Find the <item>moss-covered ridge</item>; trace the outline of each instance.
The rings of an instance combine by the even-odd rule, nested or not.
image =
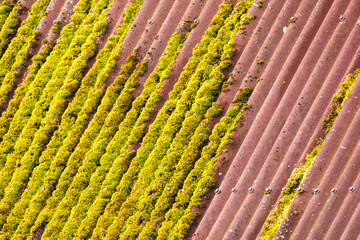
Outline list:
[[[295,197],[298,193],[297,188],[303,183],[307,176],[317,155],[321,148],[323,143],[326,136],[329,132],[332,127],[335,120],[343,106],[349,96],[358,76],[360,75],[360,69],[358,69],[352,74],[347,76],[345,80],[341,85],[337,93],[333,96],[332,100],[331,111],[324,121],[323,127],[325,130],[325,134],[324,139],[321,139],[311,153],[306,156],[305,162],[301,164],[298,168],[294,169],[286,185],[286,190],[282,192],[283,196],[278,202],[274,209],[270,213],[263,226],[262,231],[262,236],[258,239],[273,239],[279,227],[283,220],[287,218],[289,209],[292,202]],[[299,213],[294,212],[295,215]]]

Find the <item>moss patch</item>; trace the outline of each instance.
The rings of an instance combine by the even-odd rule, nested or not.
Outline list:
[[[324,121],[325,134],[328,134],[332,126],[334,121],[341,109],[344,103],[345,103],[349,96],[351,92],[352,87],[353,87],[356,80],[360,74],[360,69],[358,69],[352,74],[347,76],[345,80],[342,84],[339,91],[337,93],[332,99],[331,112],[328,116]]]

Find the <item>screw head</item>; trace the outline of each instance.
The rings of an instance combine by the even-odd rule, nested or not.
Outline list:
[[[304,188],[300,187],[297,189],[299,193],[302,193],[306,190]]]
[[[200,192],[204,191],[204,189],[202,188],[200,188],[199,191]]]
[[[254,192],[254,188],[252,187],[251,186],[248,190],[249,193],[253,193]]]
[[[314,188],[314,193],[315,195],[320,193],[320,191],[317,187],[315,190]]]
[[[270,194],[272,190],[270,187],[267,187],[265,190],[265,194]]]
[[[107,190],[105,189],[107,188],[103,188],[103,191]]]
[[[287,189],[287,187],[283,187],[282,190],[282,191],[286,191]]]
[[[349,190],[349,192],[354,192],[355,190],[355,188],[354,187],[350,187]]]
[[[195,23],[199,23],[200,20],[199,19],[195,19],[194,22]]]
[[[43,191],[47,188],[44,187],[43,186],[41,190]]]
[[[296,22],[296,19],[298,19],[294,16],[290,18],[290,22],[292,23]]]
[[[185,192],[185,189],[182,189],[181,192]]]
[[[151,18],[150,21],[149,19],[147,23],[149,24],[147,25],[151,25],[153,22],[153,21]]]
[[[340,21],[344,21],[345,20],[345,16],[343,15],[342,14],[339,18]]]
[[[172,189],[171,187],[168,187],[167,190],[168,191],[170,192]]]
[[[216,189],[215,190],[215,194],[220,194],[221,192],[222,191],[218,188]]]
[[[234,188],[232,188],[232,191],[231,189],[232,193],[238,192],[237,191],[237,190],[234,186]]]
[[[337,191],[337,189],[336,188],[332,188],[331,191],[331,193],[335,194]]]

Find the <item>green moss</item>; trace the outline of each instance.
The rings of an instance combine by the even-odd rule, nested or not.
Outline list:
[[[208,145],[203,148],[200,159],[196,163],[194,168],[187,177],[184,183],[183,187],[186,191],[178,193],[173,209],[166,214],[166,219],[171,219],[178,222],[172,231],[171,239],[184,239],[191,225],[195,220],[199,213],[192,213],[192,210],[196,207],[203,207],[203,203],[202,199],[207,198],[207,192],[215,186],[215,182],[214,177],[216,169],[216,162],[222,152],[226,150],[229,144],[232,143],[233,136],[233,132],[242,118],[242,112],[247,108],[243,108],[251,94],[252,89],[248,87],[238,93],[242,97],[238,97],[239,101],[228,109],[226,116],[222,118],[218,124],[216,124],[209,139]],[[163,234],[164,228],[168,227],[166,221],[160,231],[159,236]],[[187,210],[179,210],[185,208]],[[165,239],[164,237],[159,239]]]
[[[213,119],[214,118],[220,116],[221,112],[222,112],[222,108],[216,103],[214,103],[212,107],[208,109],[205,115],[205,118]]]
[[[340,89],[337,93],[332,99],[331,111],[327,118],[324,121],[323,127],[324,127],[326,135],[330,130],[336,117],[340,111],[343,105],[349,96],[352,88],[356,80],[360,74],[360,69],[358,69],[352,74],[347,76],[345,80],[341,85]]]
[[[282,192],[283,196],[278,202],[275,208],[270,213],[263,226],[262,230],[263,236],[260,237],[260,239],[273,239],[279,227],[283,220],[287,218],[290,206],[297,193],[299,193],[297,189],[306,178],[307,174],[308,174],[317,155],[321,148],[324,141],[325,140],[321,139],[311,153],[306,156],[306,160],[299,167],[294,169],[286,185],[286,190]],[[360,73],[360,69],[358,69],[352,74],[347,76],[345,80],[341,85],[338,91],[332,99],[332,105],[331,107],[332,111],[324,121],[325,137],[329,132],[336,118],[342,107],[348,98],[351,92],[353,86]],[[294,211],[293,215],[298,215],[298,211]]]
[[[236,97],[234,101],[231,102],[235,103],[242,103],[246,102],[249,97],[250,96],[252,92],[252,88],[248,87],[243,88],[245,89],[240,89],[240,92]]]
[[[198,21],[191,24],[191,29],[193,29],[200,23]]]
[[[61,26],[61,22],[60,21],[56,21],[53,25],[51,29],[51,31],[56,32],[58,32],[60,30]]]
[[[251,21],[257,18],[255,17],[257,16],[253,15],[247,16],[245,12],[241,17],[241,19],[240,23],[243,25],[251,24],[250,23]]]
[[[3,1],[0,7],[0,29],[1,29],[6,20],[6,19],[10,13],[13,7],[13,4],[8,3],[8,1]]]

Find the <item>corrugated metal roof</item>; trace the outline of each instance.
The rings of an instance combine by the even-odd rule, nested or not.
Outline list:
[[[360,173],[359,169],[360,139],[360,82],[356,80],[348,99],[338,98],[341,109],[328,133],[323,128],[324,121],[332,110],[334,98],[347,76],[360,67],[360,0],[254,0],[251,6],[233,7],[240,1],[204,0],[66,0],[3,1],[0,22],[2,39],[9,37],[1,46],[1,63],[0,140],[0,236],[4,238],[81,238],[167,238],[172,239],[185,238],[191,220],[199,213],[186,238],[193,239],[254,239],[258,238],[295,239],[358,239],[360,232]],[[206,192],[212,181],[205,173],[211,172],[213,159],[219,151],[220,155],[216,163],[215,187],[203,201],[205,207],[193,208],[202,192]],[[239,104],[239,95],[248,87],[254,89],[246,104],[230,119],[228,110]],[[159,64],[170,39],[178,46],[170,51],[169,62]],[[222,107],[221,115],[212,119],[204,114],[209,106]],[[243,116],[233,133],[232,142],[226,149],[222,148],[239,116]],[[222,91],[208,87],[212,91],[207,99],[205,87],[211,81],[222,86]],[[216,129],[224,118],[229,129]],[[40,12],[29,14],[33,5],[42,8]],[[32,33],[26,36],[25,28],[31,24]],[[237,11],[246,12],[251,18],[239,15]],[[231,60],[231,67],[217,68],[222,64],[226,65]],[[6,33],[9,21],[15,26]],[[224,75],[228,84],[220,84]],[[206,109],[198,110],[205,101]],[[200,135],[191,135],[190,128]],[[24,30],[18,31],[21,21]],[[40,16],[31,21],[31,15]],[[197,61],[188,61],[193,55]],[[226,3],[220,11],[219,4]],[[235,36],[232,44],[232,30]],[[175,88],[176,94],[169,94]]]
[[[294,168],[299,166],[316,145],[317,141],[324,136],[322,124],[329,111],[332,97],[345,77],[359,67],[360,28],[359,23],[360,1],[265,1],[264,8],[255,10],[262,12],[258,20],[250,24],[254,30],[243,39],[237,40],[242,52],[238,62],[242,64],[232,72],[242,81],[249,74],[263,79],[257,85],[249,101],[252,106],[251,111],[244,116],[243,123],[234,133],[234,142],[224,156],[229,161],[223,164],[219,162],[219,172],[223,174],[218,178],[217,187],[222,191],[209,200],[205,211],[200,209],[201,213],[193,239],[254,239],[261,236],[261,230],[270,212],[282,196],[281,192]],[[358,193],[349,193],[349,188],[359,174],[354,148],[358,147],[358,135],[354,128],[359,127],[355,116],[352,124],[348,116],[357,114],[358,104],[355,98],[356,94],[356,85],[350,98],[339,115],[334,126],[334,133],[329,134],[324,143],[310,173],[302,186],[306,191],[297,196],[291,205],[289,218],[284,220],[276,236],[287,239],[322,239],[328,231],[330,239],[334,231],[333,227],[345,229],[347,223],[356,225],[349,226],[343,236],[354,240],[359,235],[356,220],[340,221],[346,208],[341,206],[342,200],[333,201],[337,198],[342,199],[357,199]],[[348,140],[346,150],[339,147],[339,140],[346,135]],[[331,150],[338,150],[336,159],[326,155]],[[320,195],[312,195],[313,189],[319,185]],[[256,59],[264,59],[264,64],[256,66]],[[337,194],[330,194],[330,188],[338,188]],[[359,202],[351,202],[354,211]],[[267,188],[271,188],[271,194],[264,194]],[[299,212],[296,216],[291,213],[295,210]],[[229,87],[235,90],[239,85]],[[236,193],[231,192],[232,188],[236,188]],[[333,138],[335,132],[340,135]],[[350,122],[343,122],[343,117]],[[332,218],[337,220],[332,224]],[[250,187],[253,192],[249,194]],[[241,86],[247,85],[243,82]]]

